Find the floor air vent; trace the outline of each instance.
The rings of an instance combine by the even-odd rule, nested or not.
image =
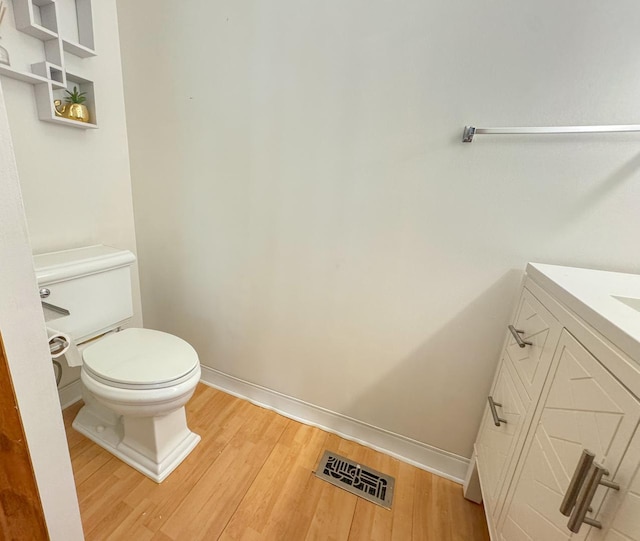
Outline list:
[[[356,463],[346,458],[326,450],[315,472],[316,476],[334,485],[387,509],[391,509],[395,481],[393,477],[388,476],[371,468]]]

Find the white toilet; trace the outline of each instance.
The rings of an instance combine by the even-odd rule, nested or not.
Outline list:
[[[188,343],[172,335],[158,331],[136,328],[121,329],[133,315],[131,290],[130,267],[136,258],[131,252],[103,246],[83,248],[33,256],[42,299],[49,305],[44,308],[47,325],[69,335],[79,349],[69,353],[82,361],[81,376],[84,405],[73,422],[74,428],[128,464],[158,483],[165,479],[186,457],[201,439],[188,429],[184,406],[193,394],[200,377],[200,367],[197,353]]]

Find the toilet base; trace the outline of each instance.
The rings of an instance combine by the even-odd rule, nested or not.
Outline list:
[[[119,417],[97,404],[83,406],[72,423],[73,428],[127,464],[158,483],[162,482],[172,471],[176,469],[201,440],[200,436],[190,431],[186,425],[184,407],[162,417],[125,418]]]

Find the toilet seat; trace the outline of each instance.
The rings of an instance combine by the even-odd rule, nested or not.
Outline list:
[[[113,334],[86,348],[83,353],[83,369],[91,378],[111,387],[140,390],[172,387],[190,379],[199,368],[199,360],[196,352],[187,342],[175,336],[163,332],[147,329],[132,328]]]

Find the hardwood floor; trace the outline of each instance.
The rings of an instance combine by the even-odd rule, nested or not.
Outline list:
[[[159,485],[123,463],[71,428],[71,423],[81,405],[77,404],[63,411],[86,539],[175,541],[180,540],[260,540],[289,541],[306,540],[382,540],[485,541],[489,539],[482,507],[465,500],[459,485],[342,438],[299,423],[201,384],[186,409],[190,428],[202,436],[202,441],[180,467]],[[326,448],[395,477],[396,488],[391,512],[316,478],[312,472]]]

